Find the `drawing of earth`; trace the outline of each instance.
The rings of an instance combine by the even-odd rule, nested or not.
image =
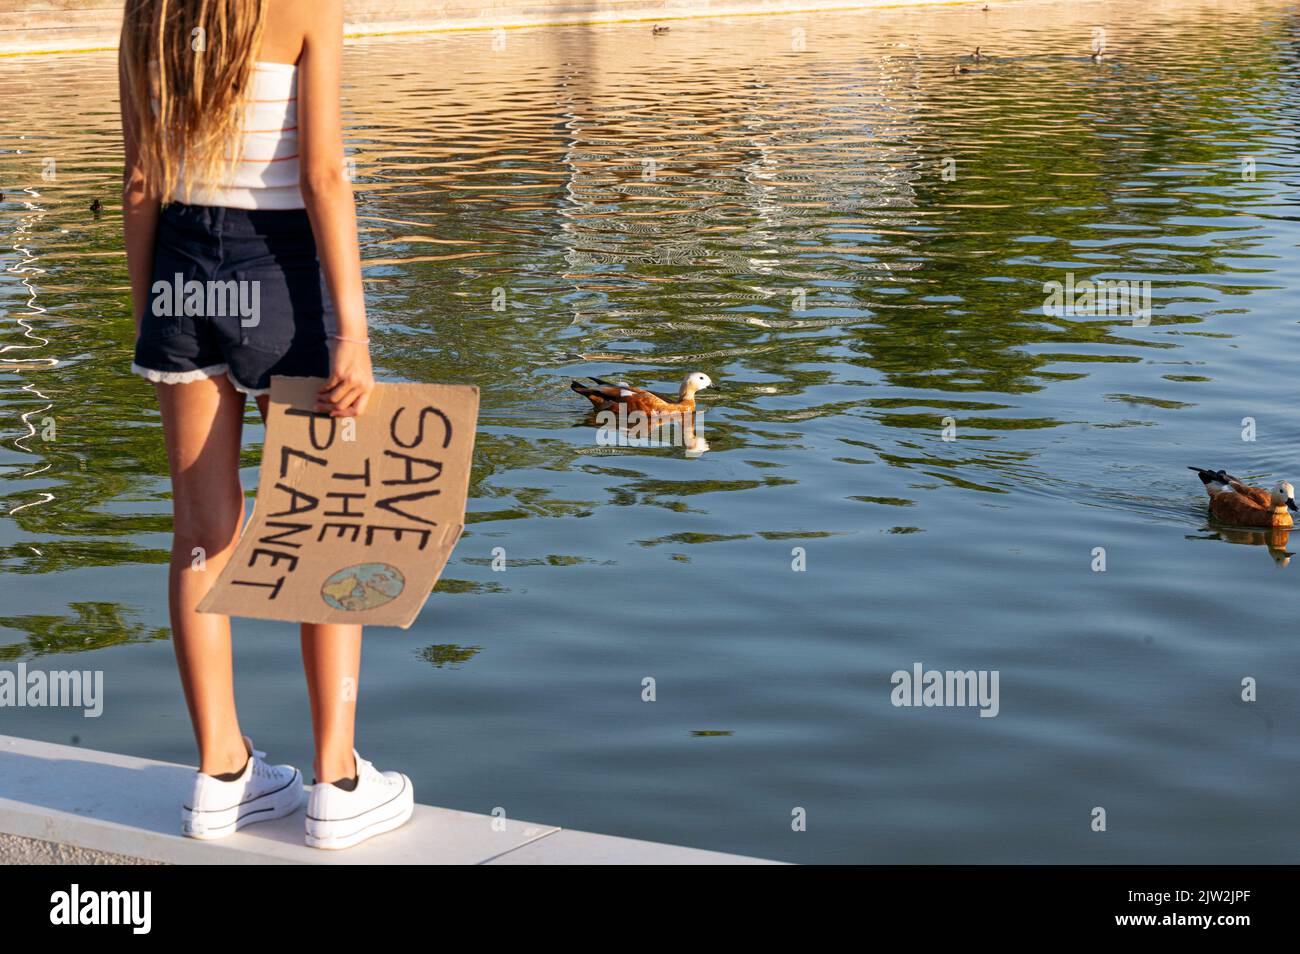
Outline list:
[[[368,610],[384,605],[397,597],[403,590],[405,583],[404,576],[396,567],[382,563],[364,563],[338,570],[327,578],[321,589],[322,599],[332,608],[350,611]]]

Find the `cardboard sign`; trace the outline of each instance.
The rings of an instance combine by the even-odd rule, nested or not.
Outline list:
[[[202,612],[311,623],[348,623],[410,627],[443,570],[462,531],[478,410],[477,387],[428,384],[377,384],[364,414],[357,418],[335,418],[314,412],[315,396],[324,379],[273,377],[256,505],[230,561],[198,608]]]

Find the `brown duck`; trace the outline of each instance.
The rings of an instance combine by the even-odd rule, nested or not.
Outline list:
[[[640,412],[649,416],[686,415],[694,414],[695,408],[694,396],[697,391],[713,386],[712,380],[703,372],[693,372],[685,376],[681,383],[677,401],[669,401],[645,389],[631,386],[625,382],[613,383],[592,377],[597,386],[584,385],[577,381],[571,382],[571,389],[589,399],[597,411],[616,411],[622,406],[628,413]]]
[[[1292,485],[1285,481],[1278,481],[1270,490],[1248,486],[1222,470],[1214,471],[1191,467],[1199,476],[1209,496],[1209,511],[1212,518],[1225,524],[1243,527],[1288,528],[1294,524],[1290,511],[1298,510]]]

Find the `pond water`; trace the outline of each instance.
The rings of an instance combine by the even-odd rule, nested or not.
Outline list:
[[[1300,479],[1296,399],[1300,73],[1296,11],[1290,3],[1035,3],[675,22],[659,37],[645,24],[373,39],[348,45],[345,95],[377,366],[384,378],[477,383],[483,399],[466,534],[423,613],[409,631],[373,630],[365,646],[358,745],[369,759],[410,773],[422,802],[608,833],[802,862],[1296,862],[1300,687],[1296,578],[1286,542],[1209,526],[1194,464],[1257,480]],[[131,339],[120,217],[115,57],[109,53],[0,60],[0,663],[104,671],[105,709],[97,720],[66,709],[0,709],[0,732],[190,763],[194,748],[170,649],[165,602],[170,496],[152,391],[128,373]],[[306,698],[293,626],[240,619],[235,632],[243,728],[275,758],[311,766]],[[706,450],[602,446],[570,379],[593,374],[668,391],[695,369],[720,385],[701,394]],[[923,669],[996,671],[999,708],[893,706],[891,673]],[[1048,308],[1047,282],[1126,281],[1117,310]],[[255,488],[261,428],[250,412],[243,480]],[[1106,28],[1106,58],[1089,59],[1096,25]]]

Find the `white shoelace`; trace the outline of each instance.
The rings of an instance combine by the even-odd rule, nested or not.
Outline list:
[[[388,777],[374,767],[370,762],[358,759],[358,779],[365,775],[372,784],[376,783],[381,784],[387,787],[394,787],[399,784],[398,781]]]
[[[253,773],[261,777],[268,778],[274,778],[275,774],[265,762],[266,754],[265,752],[254,749],[251,754],[253,761]]]

